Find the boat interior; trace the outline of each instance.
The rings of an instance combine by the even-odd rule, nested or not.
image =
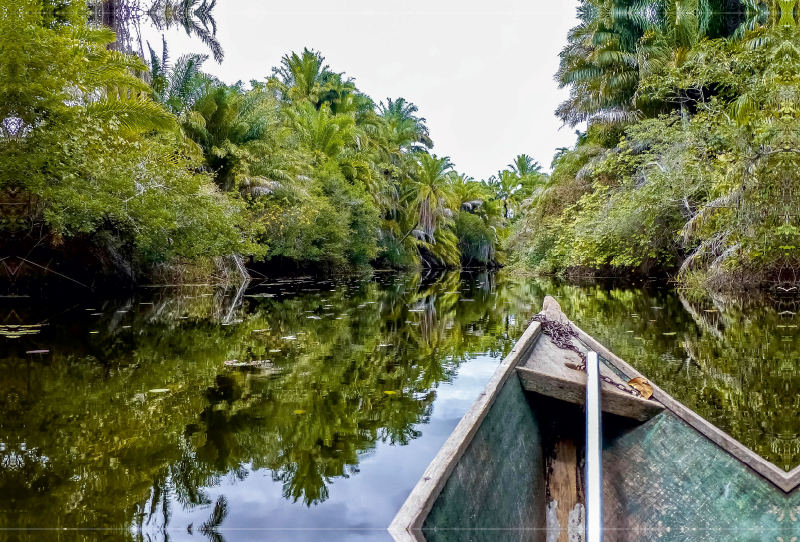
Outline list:
[[[574,342],[582,354],[558,347],[539,325],[518,343],[518,351],[507,359],[492,382],[426,472],[390,529],[396,540],[422,542],[491,541],[585,542],[585,402],[586,376],[579,366],[584,351],[601,349],[584,335]],[[607,352],[601,353],[602,395],[602,509],[605,541],[700,541],[713,540],[790,542],[800,540],[800,494],[792,473],[785,473],[751,453],[749,457],[733,439],[687,414],[656,386],[653,398],[644,399],[627,385],[631,368]],[[563,316],[554,300],[543,312],[553,319]]]

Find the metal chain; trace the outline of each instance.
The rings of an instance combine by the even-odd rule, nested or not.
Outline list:
[[[579,354],[582,360],[579,364],[564,363],[569,368],[586,372],[586,364],[583,353],[572,342],[572,336],[580,341],[578,334],[568,323],[562,323],[548,319],[544,314],[535,314],[531,321],[536,321],[541,323],[542,327],[542,333],[550,337],[552,341],[558,348],[571,350]],[[634,396],[641,397],[641,393],[634,388],[627,387],[620,383],[616,382],[609,377],[601,375],[600,379],[614,386],[619,390]]]
[[[572,343],[572,337],[578,338],[577,334],[568,323],[563,323],[550,320],[543,314],[537,314],[533,316],[532,321],[536,321],[542,323],[542,332],[550,337],[553,342],[558,348],[571,350],[583,357],[583,353]]]

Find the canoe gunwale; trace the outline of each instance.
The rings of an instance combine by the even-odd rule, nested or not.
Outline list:
[[[388,530],[396,542],[426,542],[422,529],[422,525],[453,471],[471,442],[509,377],[517,374],[517,367],[524,363],[542,335],[542,328],[539,322],[533,321],[498,368],[484,390],[472,405],[429,465],[390,525]],[[800,486],[800,465],[787,472],[757,454],[674,398],[647,378],[653,389],[652,398],[659,402],[669,411],[740,462],[773,484],[785,493],[789,493]],[[585,345],[600,355],[609,364],[629,378],[646,377],[571,321],[567,319]]]
[[[800,486],[800,465],[787,472],[760,456],[677,400],[648,379],[653,389],[653,398],[663,404],[666,409],[709,439],[736,459],[772,483],[786,493],[790,492]],[[592,337],[572,322],[570,322],[584,344],[602,356],[606,361],[631,378],[640,377],[647,378]]]
[[[516,374],[516,367],[520,362],[525,360],[539,339],[542,330],[540,322],[532,322],[497,369],[484,390],[472,405],[429,465],[387,530],[397,542],[426,542],[421,528],[423,523],[455,467],[471,442],[509,377]]]

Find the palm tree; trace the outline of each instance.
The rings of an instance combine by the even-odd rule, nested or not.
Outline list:
[[[509,214],[513,214],[513,208],[515,203],[519,201],[520,191],[523,187],[522,180],[513,172],[509,170],[503,170],[492,176],[486,184],[494,191],[495,199],[502,202],[504,218],[509,219]]]
[[[305,48],[300,55],[294,52],[281,58],[280,66],[272,69],[273,74],[269,79],[269,85],[277,91],[280,98],[285,102],[295,103],[310,102],[316,106],[319,102],[320,95],[325,91],[324,87],[332,73],[327,65],[323,65],[325,58],[318,52]]]
[[[189,36],[195,35],[209,48],[216,62],[221,63],[224,57],[224,52],[216,36],[216,25],[212,12],[217,0],[179,0],[175,1],[169,0],[154,0],[147,13],[157,30],[166,30],[174,26],[182,27]]]
[[[417,160],[417,166],[414,177],[408,189],[407,198],[412,214],[416,219],[414,226],[409,230],[409,234],[413,231],[419,231],[424,240],[431,243],[435,243],[435,234],[438,224],[453,217],[452,209],[458,205],[450,181],[454,166],[448,157],[439,158],[435,155],[420,154]]]
[[[402,155],[421,152],[426,152],[433,147],[433,142],[429,135],[429,131],[426,125],[426,119],[416,116],[418,109],[413,103],[407,102],[404,98],[392,99],[387,97],[387,103],[379,102],[378,113],[384,122],[384,134],[385,150],[392,158],[399,159]]]
[[[80,91],[76,105],[80,106],[89,115],[104,119],[114,118],[122,128],[130,132],[144,132],[152,130],[175,130],[176,120],[172,114],[150,98],[148,85],[134,74],[148,71],[147,65],[137,56],[127,54],[114,50],[105,50],[86,55],[86,43],[91,47],[105,47],[115,39],[112,30],[101,28],[81,28],[79,32],[82,43],[75,39],[74,53],[86,58],[86,63],[80,76],[71,83],[71,87]]]
[[[520,178],[537,175],[541,174],[542,166],[530,156],[526,154],[519,154],[515,159],[513,163],[508,165],[511,171]]]
[[[691,47],[707,33],[712,22],[730,18],[729,9],[722,9],[716,14],[710,2],[701,0],[674,0],[664,3],[655,3],[642,0],[583,0],[579,10],[580,24],[569,32],[567,45],[560,54],[561,60],[556,77],[561,87],[570,86],[570,97],[558,107],[556,113],[567,125],[574,126],[581,122],[608,124],[629,123],[643,116],[654,116],[670,108],[663,100],[648,101],[645,93],[638,93],[640,78],[668,65],[680,65],[685,59]]]
[[[306,102],[287,109],[286,114],[293,131],[300,142],[311,152],[312,160],[315,165],[323,163],[329,159],[336,158],[343,152],[345,148],[355,144],[355,121],[350,115],[332,115],[327,104],[317,109],[310,103]]]
[[[621,19],[616,16],[620,13],[618,0],[587,0],[579,10],[580,24],[569,32],[567,45],[560,54],[561,59],[556,78],[561,88],[570,86],[570,97],[558,107],[556,113],[565,123],[573,127],[581,122],[588,121],[607,123],[634,121],[638,116],[634,101],[639,79],[639,68],[635,45],[643,31],[635,18]]]
[[[275,157],[282,152],[275,140],[280,134],[276,101],[264,88],[257,88],[246,93],[239,85],[230,86],[207,83],[202,95],[195,101],[189,114],[183,117],[183,127],[187,135],[203,149],[206,165],[215,175],[215,181],[222,190],[228,191],[245,186],[251,187],[260,180],[252,177],[256,173],[252,169],[257,161],[265,188],[285,178],[289,174]]]
[[[166,41],[162,35],[162,56],[157,55],[148,42],[147,44],[150,54],[150,68],[149,72],[151,91],[151,96],[153,100],[167,107],[172,113],[179,115],[189,109],[202,94],[209,80],[208,76],[201,71],[202,64],[207,60],[208,55],[192,54],[182,55],[173,66],[170,66]]]

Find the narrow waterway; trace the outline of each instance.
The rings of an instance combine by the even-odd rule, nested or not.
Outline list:
[[[90,538],[100,529],[116,530],[130,540],[391,540],[385,529],[425,469],[548,294],[555,295],[572,319],[673,395],[765,457],[787,470],[799,462],[797,408],[797,319],[786,301],[691,303],[663,284],[602,283],[578,286],[493,273],[462,272],[435,276],[387,273],[322,281],[306,278],[253,283],[243,292],[217,291],[208,287],[144,288],[127,299],[65,299],[44,304],[18,298],[3,298],[0,330],[0,528],[77,529],[60,535],[59,540]]]

